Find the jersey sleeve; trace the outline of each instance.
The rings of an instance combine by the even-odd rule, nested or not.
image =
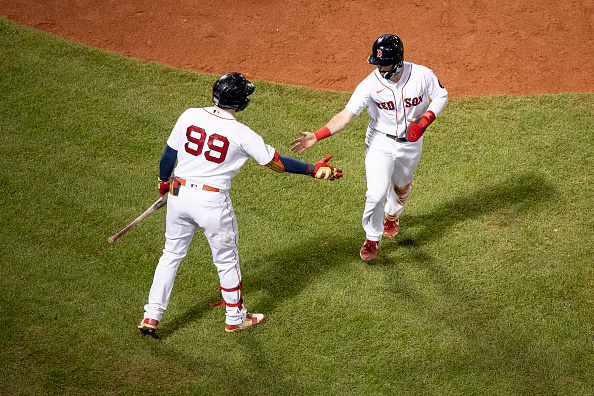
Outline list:
[[[174,150],[179,151],[184,147],[180,147],[185,143],[185,135],[188,123],[186,120],[189,116],[192,109],[188,109],[179,117],[167,141],[167,145]]]
[[[369,90],[367,85],[367,78],[359,84],[353,93],[349,101],[346,106],[347,109],[356,115],[360,115],[363,110],[368,106],[368,94]]]
[[[447,90],[445,88],[438,79],[437,77],[431,69],[426,69],[426,73],[425,77],[427,82],[427,90],[429,98],[432,100],[445,97],[447,98],[448,94]]]
[[[242,148],[246,154],[253,158],[261,165],[265,165],[272,161],[276,150],[272,147],[264,142],[263,138],[243,124],[244,129],[241,134],[245,138],[242,144]]]
[[[444,86],[440,82],[432,70],[426,68],[426,73],[427,89],[428,95],[431,100],[428,110],[431,110],[437,117],[443,111],[448,102],[448,93]]]

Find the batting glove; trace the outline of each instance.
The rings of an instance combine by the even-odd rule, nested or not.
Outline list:
[[[341,169],[338,169],[327,164],[327,163],[332,157],[332,155],[328,155],[328,156],[318,162],[315,163],[313,172],[310,173],[312,177],[319,179],[329,180],[333,180],[338,179],[343,175]]]
[[[430,110],[426,112],[420,117],[415,119],[409,126],[407,130],[407,140],[413,142],[419,140],[422,136],[427,127],[434,121],[436,117],[434,113]]]
[[[165,181],[159,180],[158,186],[160,195],[162,196],[170,190],[170,184],[169,180],[167,181]]]

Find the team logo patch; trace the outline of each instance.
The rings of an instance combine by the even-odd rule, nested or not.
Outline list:
[[[378,58],[382,58],[382,51],[381,49],[377,49],[377,56]]]

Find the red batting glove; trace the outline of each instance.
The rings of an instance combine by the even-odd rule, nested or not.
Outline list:
[[[338,179],[343,176],[341,169],[338,169],[327,164],[327,163],[332,157],[332,155],[328,155],[328,156],[318,162],[314,163],[314,170],[311,175],[315,178],[319,179],[332,180]]]
[[[167,181],[165,181],[159,180],[159,192],[161,196],[170,191],[170,184],[169,180]]]
[[[413,142],[419,140],[422,136],[427,127],[434,121],[436,117],[434,113],[430,110],[426,112],[420,117],[415,119],[409,126],[407,130],[407,140]]]

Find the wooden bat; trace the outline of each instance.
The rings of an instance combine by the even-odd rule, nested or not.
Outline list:
[[[114,235],[108,238],[108,243],[112,244],[120,237],[142,220],[151,214],[159,210],[162,206],[166,205],[168,196],[168,192],[162,196],[150,207],[133,221],[123,229]]]

